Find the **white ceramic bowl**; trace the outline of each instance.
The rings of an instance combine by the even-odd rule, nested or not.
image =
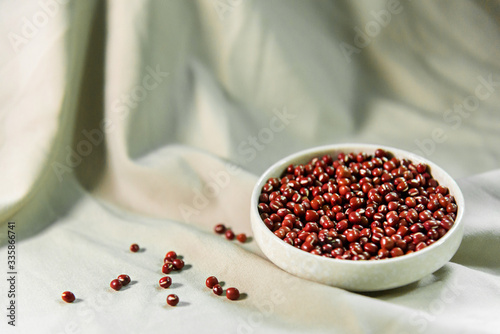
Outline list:
[[[341,144],[335,145],[323,146],[302,151],[282,159],[270,167],[260,178],[254,188],[251,199],[251,221],[254,237],[261,250],[275,265],[296,276],[329,285],[353,291],[378,291],[402,286],[417,281],[439,269],[450,260],[457,250],[463,237],[463,224],[464,200],[461,190],[451,176],[438,166],[430,161],[410,152],[386,146],[362,144]],[[454,225],[443,237],[433,244],[419,251],[399,257],[372,261],[363,261],[343,260],[321,257],[298,249],[286,243],[267,228],[260,217],[258,210],[258,199],[263,186],[270,177],[279,177],[288,165],[293,164],[306,163],[314,157],[320,157],[325,154],[330,154],[334,159],[339,152],[353,153],[364,152],[372,155],[378,147],[390,152],[398,159],[406,158],[416,163],[425,163],[430,167],[432,176],[441,184],[449,188],[450,192],[455,198],[458,208]]]

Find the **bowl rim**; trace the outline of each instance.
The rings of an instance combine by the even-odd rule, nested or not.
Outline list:
[[[390,264],[401,262],[420,257],[425,256],[445,243],[451,238],[454,233],[460,229],[463,224],[463,214],[465,207],[463,194],[460,188],[454,179],[442,168],[430,160],[420,156],[412,152],[397,148],[384,145],[356,143],[342,143],[340,144],[334,144],[317,146],[302,150],[282,158],[273,164],[261,174],[253,189],[251,197],[251,208],[265,232],[263,232],[277,239],[274,241],[281,241],[284,245],[289,246],[289,250],[300,252],[301,256],[308,256],[319,261],[324,261],[331,264],[335,263],[347,266],[357,266],[364,267],[377,265]],[[328,258],[323,256],[314,255],[287,244],[280,239],[270,230],[265,225],[260,217],[257,207],[260,194],[263,185],[269,178],[271,174],[284,169],[288,165],[293,161],[305,156],[313,154],[319,157],[331,151],[339,150],[347,153],[366,150],[367,149],[372,150],[381,149],[385,150],[395,155],[402,155],[414,162],[422,162],[427,164],[431,168],[431,173],[436,169],[440,171],[449,182],[445,185],[449,188],[451,184],[458,193],[453,193],[457,204],[457,214],[453,226],[444,236],[434,243],[421,250],[409,254],[405,254],[399,257],[374,260],[364,260],[358,261],[343,259]],[[261,250],[265,253],[265,249]]]

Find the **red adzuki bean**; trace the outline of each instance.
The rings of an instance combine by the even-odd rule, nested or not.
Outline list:
[[[222,295],[223,291],[223,289],[221,285],[219,284],[215,284],[217,285],[214,285],[212,289],[214,294],[219,295],[219,296]]]
[[[212,288],[219,283],[217,278],[215,276],[211,276],[206,279],[206,285],[208,288]]]
[[[175,270],[174,264],[170,262],[166,262],[162,267],[162,273],[167,274],[168,274],[174,270]]]
[[[165,289],[169,288],[171,286],[172,282],[171,278],[169,276],[165,276],[165,277],[160,278],[159,283],[160,286]]]
[[[176,306],[179,302],[179,300],[178,296],[174,294],[169,294],[171,295],[168,295],[166,300],[168,305],[172,306]]]
[[[239,299],[240,295],[239,290],[237,288],[231,287],[226,290],[226,297],[231,300],[235,300]]]
[[[181,259],[175,259],[172,261],[173,267],[174,265],[175,270],[181,270],[184,266],[184,261]]]
[[[117,277],[117,279],[121,282],[122,286],[127,286],[131,281],[130,277],[127,275],[126,274],[122,274]]]
[[[117,291],[121,289],[122,287],[122,283],[117,279],[113,279],[110,283],[110,287],[115,290]]]
[[[165,260],[167,260],[171,262],[176,259],[177,259],[177,255],[175,251],[171,251],[167,252],[167,253],[165,257]]]
[[[217,224],[214,228],[215,233],[220,234],[221,234],[225,233],[226,229],[225,225],[223,224]],[[264,198],[261,198],[261,202],[262,200]],[[266,197],[267,199],[267,194]]]
[[[236,239],[241,243],[245,243],[247,239],[247,238],[246,234],[242,233],[236,236]],[[291,222],[290,225],[291,223],[293,227],[293,225]],[[282,225],[283,227],[283,224]]]
[[[231,240],[233,240],[235,237],[235,235],[233,231],[231,230],[227,230],[225,233],[225,235],[226,239]]]
[[[75,296],[72,292],[68,291],[64,291],[66,292],[63,292],[61,297],[63,301],[65,301],[67,303],[71,303],[75,300]]]

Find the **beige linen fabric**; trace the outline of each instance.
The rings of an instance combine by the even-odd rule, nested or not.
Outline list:
[[[496,1],[433,2],[429,1],[289,1],[213,0],[191,1],[134,0],[82,1],[58,0],[0,1],[0,255],[4,264],[7,256],[7,221],[16,221],[18,278],[16,327],[9,326],[4,315],[0,323],[1,333],[196,333],[495,333],[499,331],[500,288],[499,247],[500,149],[500,62],[500,4]],[[273,162],[296,151],[318,145],[355,141],[394,146],[419,153],[439,164],[458,180],[467,201],[465,237],[455,257],[440,270],[412,285],[388,291],[359,294],[300,279],[280,270],[265,258],[255,242],[230,242],[211,231],[219,221],[250,236],[249,211],[250,194],[258,176]],[[172,274],[174,284],[167,292],[157,286],[164,254],[171,249],[184,256],[186,269]],[[237,303],[214,295],[203,283],[211,274],[245,294]],[[122,272],[131,275],[132,284],[118,293],[110,290],[107,284]],[[60,293],[71,289],[79,299],[73,305],[61,302]],[[164,299],[173,292],[182,300],[176,308],[167,307]],[[0,279],[1,307],[8,304],[6,279]],[[145,249],[135,255],[127,250],[134,241]]]

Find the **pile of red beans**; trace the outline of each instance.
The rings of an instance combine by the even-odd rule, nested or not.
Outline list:
[[[406,159],[397,159],[389,152],[378,148],[372,156],[366,153],[339,153],[336,160],[329,155],[314,158],[305,164],[291,165],[286,168],[281,178],[270,178],[263,187],[259,199],[258,210],[265,225],[278,237],[290,245],[312,254],[331,258],[351,260],[374,260],[397,257],[423,249],[440,239],[453,226],[456,216],[457,206],[447,187],[441,185],[433,178],[427,165],[414,163]]]

